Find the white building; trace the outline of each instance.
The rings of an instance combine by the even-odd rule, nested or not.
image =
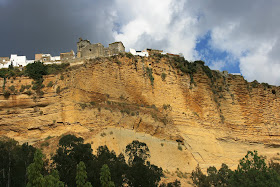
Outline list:
[[[148,57],[149,55],[150,54],[146,51],[137,51],[134,49],[130,48],[130,53],[135,56],[137,56]]]
[[[13,66],[17,67],[22,66],[26,66],[27,64],[27,60],[26,56],[17,56],[17,54],[11,54],[10,62],[9,65],[12,64],[13,64]]]
[[[52,57],[51,55],[51,61],[55,62],[56,61],[60,61],[60,56],[54,56]]]
[[[19,56],[16,54],[11,54],[11,56],[10,60],[5,62],[6,63],[0,63],[0,69],[3,68],[8,68],[11,64],[15,67],[23,67],[30,63],[32,63],[35,61],[33,60],[27,60],[26,56]]]

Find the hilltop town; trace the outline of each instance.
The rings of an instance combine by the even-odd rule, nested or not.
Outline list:
[[[84,40],[81,37],[77,43],[77,54],[72,50],[69,52],[60,53],[60,56],[53,56],[50,54],[39,53],[41,54],[35,54],[35,60],[28,60],[26,56],[18,56],[17,54],[13,54],[9,57],[0,57],[0,68],[7,68],[11,65],[15,67],[23,67],[27,65],[36,61],[44,62],[44,64],[58,64],[66,62],[74,62],[78,60],[91,58],[104,57],[108,57],[120,54],[121,53],[125,53],[125,47],[123,43],[119,41],[119,42],[110,43],[108,47],[104,47],[101,43],[96,43],[92,44],[89,40]],[[137,51],[134,49],[130,49],[130,53],[135,56],[149,57],[148,56],[156,53],[163,54],[171,56],[182,56],[182,54],[175,54],[167,53],[162,50],[152,49],[147,48],[142,51]]]

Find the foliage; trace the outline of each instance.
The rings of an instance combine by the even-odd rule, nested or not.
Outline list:
[[[1,68],[0,71],[0,77],[3,78],[9,78],[18,76],[22,76],[23,74],[22,70],[21,72],[20,69],[18,67],[14,67],[12,68]]]
[[[10,91],[6,91],[8,90],[4,91],[4,93],[3,94],[6,99],[8,99],[9,98],[11,94]]]
[[[152,74],[153,74],[152,69],[153,68],[146,67],[146,73],[147,73],[150,80],[152,87],[154,84],[154,78]]]
[[[126,146],[126,148],[125,152],[128,157],[128,163],[131,165],[135,162],[139,160],[140,159],[144,161],[148,158],[150,157],[149,149],[146,143],[140,142],[138,140],[134,140],[133,142]]]
[[[77,166],[76,182],[77,186],[78,187],[92,187],[91,183],[86,181],[87,180],[87,176],[86,167],[84,163],[84,162],[81,161]]]
[[[264,157],[258,156],[257,151],[251,152],[253,151],[248,151],[245,157],[241,159],[237,169],[233,171],[230,170],[227,165],[223,164],[219,171],[213,166],[207,169],[207,176],[202,173],[201,169],[197,166],[196,170],[192,172],[191,176],[193,183],[197,186],[239,186],[243,187],[258,186],[280,186],[280,177],[277,173],[273,166],[267,167]]]
[[[9,88],[10,91],[14,92],[15,90],[15,86],[13,85],[12,84]]]
[[[47,86],[48,87],[52,87],[53,86],[53,82],[51,81],[50,81]]]
[[[90,144],[83,144],[84,141],[83,138],[79,138],[73,135],[64,135],[59,141],[58,149],[57,149],[56,153],[53,157],[53,164],[55,164],[55,168],[59,171],[59,175],[62,181],[69,186],[75,186],[76,182],[75,180],[77,163],[78,164],[81,160],[82,161],[86,164],[91,160],[93,159],[92,151],[91,146]]]
[[[162,73],[161,75],[162,81],[165,81],[166,75],[167,77],[166,73]]]
[[[25,85],[21,85],[20,92],[24,92],[25,88],[26,88]]]
[[[176,179],[174,182],[171,182],[166,184],[164,183],[160,184],[160,186],[158,187],[181,187],[181,182],[180,181]]]
[[[130,58],[134,58],[134,55],[130,53],[125,53],[126,57],[132,59]]]
[[[19,146],[17,141],[10,139],[6,139],[8,140],[1,140],[0,143],[0,169],[1,173],[0,178],[0,186],[18,186],[16,187],[26,186],[27,178],[26,171],[29,164],[32,163],[33,157],[35,150],[35,148],[25,143]]]
[[[237,170],[234,171],[232,177],[230,178],[230,182],[232,185],[239,186],[249,186],[279,186],[280,184],[280,176],[272,169],[268,167],[267,166],[263,157],[258,156],[258,155],[257,151],[251,152],[253,151],[248,151],[247,155],[242,159],[241,159],[239,164]]]
[[[28,166],[27,170],[28,176],[28,180],[27,187],[34,187],[32,186],[39,187],[43,187],[44,185],[44,178],[42,174],[41,174],[43,167],[43,155],[41,151],[39,150],[37,150],[34,155],[34,162]]]
[[[154,165],[151,165],[150,162],[146,161],[146,159],[150,157],[149,150],[148,146],[144,143],[137,140],[134,140],[133,142],[126,146],[126,148],[125,152],[129,158],[128,161],[129,166],[127,175],[128,183],[131,186],[157,186],[158,182],[160,181],[160,177],[164,174],[162,174],[162,169]]]
[[[134,141],[127,146],[127,154],[134,158],[131,165],[127,164],[123,154],[116,156],[115,152],[108,149],[107,146],[102,146],[98,147],[96,155],[92,155],[92,150],[90,144],[84,144],[84,139],[71,135],[64,135],[59,141],[58,148],[53,158],[53,164],[46,170],[47,163],[43,159],[44,156],[41,151],[37,150],[34,157],[35,148],[26,144],[19,146],[17,142],[13,140],[5,142],[0,141],[0,159],[4,162],[0,162],[0,169],[4,174],[0,176],[0,186],[26,186],[28,176],[28,187],[29,186],[40,186],[44,187],[51,186],[57,187],[68,186],[121,186],[125,185],[134,186],[142,186],[153,187],[157,186],[162,176],[162,169],[154,165],[152,165],[146,160],[149,156],[149,150],[146,144],[138,141]],[[175,186],[171,182],[169,186]],[[48,172],[50,170],[50,175]],[[28,175],[26,173],[28,170]]]
[[[46,71],[48,75],[53,74],[57,74],[62,72],[65,71],[66,68],[70,66],[70,64],[68,63],[62,63],[60,64],[50,64],[46,65]]]
[[[44,77],[42,76],[47,74],[47,69],[45,65],[41,62],[40,61],[36,61],[36,62],[28,64],[26,67],[25,72],[29,77],[35,80],[38,80],[43,78]]]
[[[251,84],[253,88],[257,88],[259,83],[258,82],[257,80],[254,80]]]
[[[60,94],[61,90],[59,85],[56,89],[56,93],[59,94]]]
[[[60,182],[59,174],[57,170],[53,170],[50,175],[45,176],[44,179],[45,179],[44,184],[45,187],[64,187],[64,184],[61,180]]]
[[[115,187],[114,183],[111,180],[111,175],[110,170],[107,164],[104,164],[101,169],[100,176],[100,180],[102,187]]]

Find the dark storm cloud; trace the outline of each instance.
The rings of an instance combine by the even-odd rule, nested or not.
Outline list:
[[[45,1],[31,0],[0,0],[0,56],[10,56],[11,53],[15,53],[19,55],[27,55],[29,59],[34,59],[34,53],[50,53],[53,55],[59,55],[60,52],[70,51],[71,49],[76,50],[76,43],[79,37],[82,37],[90,40],[93,42],[100,42],[107,44],[113,41],[112,30],[114,26],[114,16],[113,1],[109,0],[108,1],[76,0],[49,0]]]

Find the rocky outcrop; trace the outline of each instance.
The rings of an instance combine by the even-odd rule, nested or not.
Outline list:
[[[85,138],[94,148],[105,144],[118,153],[123,152],[127,144],[136,139],[146,142],[151,151],[151,162],[170,171],[180,170],[186,172],[192,171],[198,163],[203,168],[213,165],[219,167],[221,163],[225,163],[234,168],[238,164],[238,160],[244,156],[248,150],[257,150],[270,159],[280,159],[280,116],[278,109],[280,102],[280,91],[279,87],[247,82],[242,76],[228,75],[212,71],[212,78],[199,63],[193,76],[183,73],[172,64],[173,59],[156,57],[142,58],[112,57],[88,60],[82,65],[73,65],[61,74],[44,77],[43,95],[35,92],[30,88],[31,95],[20,93],[21,85],[32,85],[32,80],[25,77],[7,80],[5,84],[6,90],[13,84],[18,94],[12,94],[9,98],[5,98],[2,91],[0,97],[0,135],[11,137],[22,143],[27,141],[34,144],[39,144],[50,137],[57,137],[65,133],[74,133]],[[52,148],[43,148],[52,153]],[[0,84],[3,85],[4,79],[0,79]]]

